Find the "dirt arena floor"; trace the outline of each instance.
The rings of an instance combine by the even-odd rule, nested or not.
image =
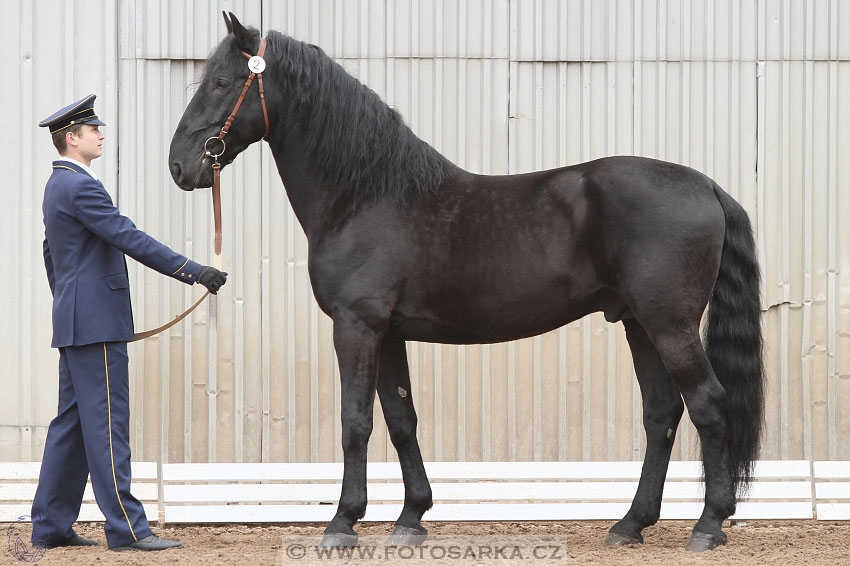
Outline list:
[[[730,539],[726,546],[704,554],[689,553],[684,550],[693,522],[666,521],[645,530],[645,545],[611,549],[602,546],[607,530],[614,522],[575,522],[423,523],[436,536],[461,535],[521,537],[535,535],[551,536],[551,540],[566,540],[566,560],[557,560],[559,564],[594,565],[681,565],[792,566],[810,564],[837,566],[850,564],[850,522],[784,521],[751,521],[744,525],[724,527]],[[319,536],[324,525],[248,525],[153,527],[154,532],[167,538],[182,541],[184,548],[152,553],[132,552],[115,553],[100,547],[50,549],[41,557],[36,556],[38,565],[215,565],[365,564],[424,564],[429,562],[385,558],[381,561],[326,559],[316,562],[285,557],[285,544],[298,535]],[[13,549],[7,548],[0,559],[0,564],[23,564],[14,554],[14,540],[19,539],[28,546],[30,531],[27,524],[1,524],[4,546],[11,542]],[[537,561],[513,562],[494,557],[487,559],[458,559],[439,562],[464,566],[476,564],[547,564],[555,562]],[[101,524],[82,524],[77,529],[79,533],[106,545]],[[391,529],[391,524],[369,523],[358,526],[359,534],[385,536]],[[19,545],[17,552],[23,559],[25,549]]]

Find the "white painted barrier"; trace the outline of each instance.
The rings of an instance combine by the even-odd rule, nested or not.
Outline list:
[[[0,522],[10,522],[17,521],[19,517],[29,517],[41,466],[41,462],[0,462]],[[159,521],[159,480],[156,462],[131,462],[132,477],[131,492],[142,502],[148,521]],[[105,520],[96,503],[90,481],[86,487],[78,520],[96,522]]]
[[[426,520],[464,521],[509,520],[564,520],[619,519],[626,513],[636,490],[642,462],[426,462],[426,471],[431,482],[435,506],[424,515]],[[170,523],[324,522],[333,518],[341,487],[342,463],[300,463],[292,464],[163,464],[164,520]],[[804,519],[813,517],[811,467],[809,461],[762,461],[757,464],[753,483],[747,500],[740,502],[734,519]],[[701,466],[698,462],[670,462],[661,511],[662,519],[697,519],[702,511],[703,486],[700,482]],[[367,468],[369,505],[363,521],[394,521],[400,513],[404,494],[399,463],[370,463]]]
[[[637,488],[642,462],[433,462],[426,463],[435,505],[424,517],[429,521],[534,520],[614,520],[624,516]],[[341,486],[342,463],[216,463],[162,464],[161,477],[154,462],[133,462],[133,493],[143,502],[149,521],[161,520],[167,523],[255,523],[322,522],[330,520],[335,512]],[[756,465],[753,483],[746,499],[740,501],[734,519],[799,519],[850,520],[850,462],[760,461]],[[697,519],[702,510],[703,487],[700,462],[670,462],[661,510],[661,519]],[[38,479],[40,462],[0,462],[0,521],[7,522],[29,514]],[[401,510],[404,492],[399,464],[394,462],[369,463],[367,469],[369,504],[364,521],[394,521]],[[85,493],[79,521],[103,521],[89,485]]]

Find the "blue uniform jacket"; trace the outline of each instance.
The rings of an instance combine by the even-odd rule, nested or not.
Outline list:
[[[201,266],[167,247],[137,228],[130,219],[120,214],[101,182],[96,180],[75,164],[65,161],[54,161],[52,174],[45,187],[43,210],[46,237],[43,245],[44,259],[53,300],[53,332],[52,347],[78,346],[100,342],[131,340],[134,332],[125,254],[155,270],[191,285],[197,280]]]

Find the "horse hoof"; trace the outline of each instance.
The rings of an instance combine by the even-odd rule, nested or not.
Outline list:
[[[722,533],[718,534],[703,533],[694,531],[691,536],[686,548],[687,551],[696,552],[704,552],[715,548],[722,545],[726,544],[727,539],[726,535]]]
[[[422,527],[417,528],[397,525],[387,539],[387,544],[400,545],[421,545],[427,538],[428,531]]]
[[[642,537],[636,538],[612,532],[609,533],[605,541],[605,546],[610,547],[614,547],[631,545],[642,544],[643,542]]]
[[[386,545],[401,546],[417,546],[423,544],[427,537],[427,530],[423,528],[415,528],[403,526],[396,526],[386,540]]]
[[[321,542],[319,543],[319,547],[326,548],[351,548],[357,546],[358,534],[332,533],[325,533],[322,538]]]

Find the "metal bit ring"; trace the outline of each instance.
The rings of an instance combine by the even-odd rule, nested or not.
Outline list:
[[[204,153],[206,157],[212,157],[216,159],[224,153],[226,149],[226,145],[223,139],[214,136],[207,139],[204,144]],[[220,142],[222,144],[221,151],[217,153],[213,153],[213,152],[209,150],[208,145],[211,140],[215,140]]]

